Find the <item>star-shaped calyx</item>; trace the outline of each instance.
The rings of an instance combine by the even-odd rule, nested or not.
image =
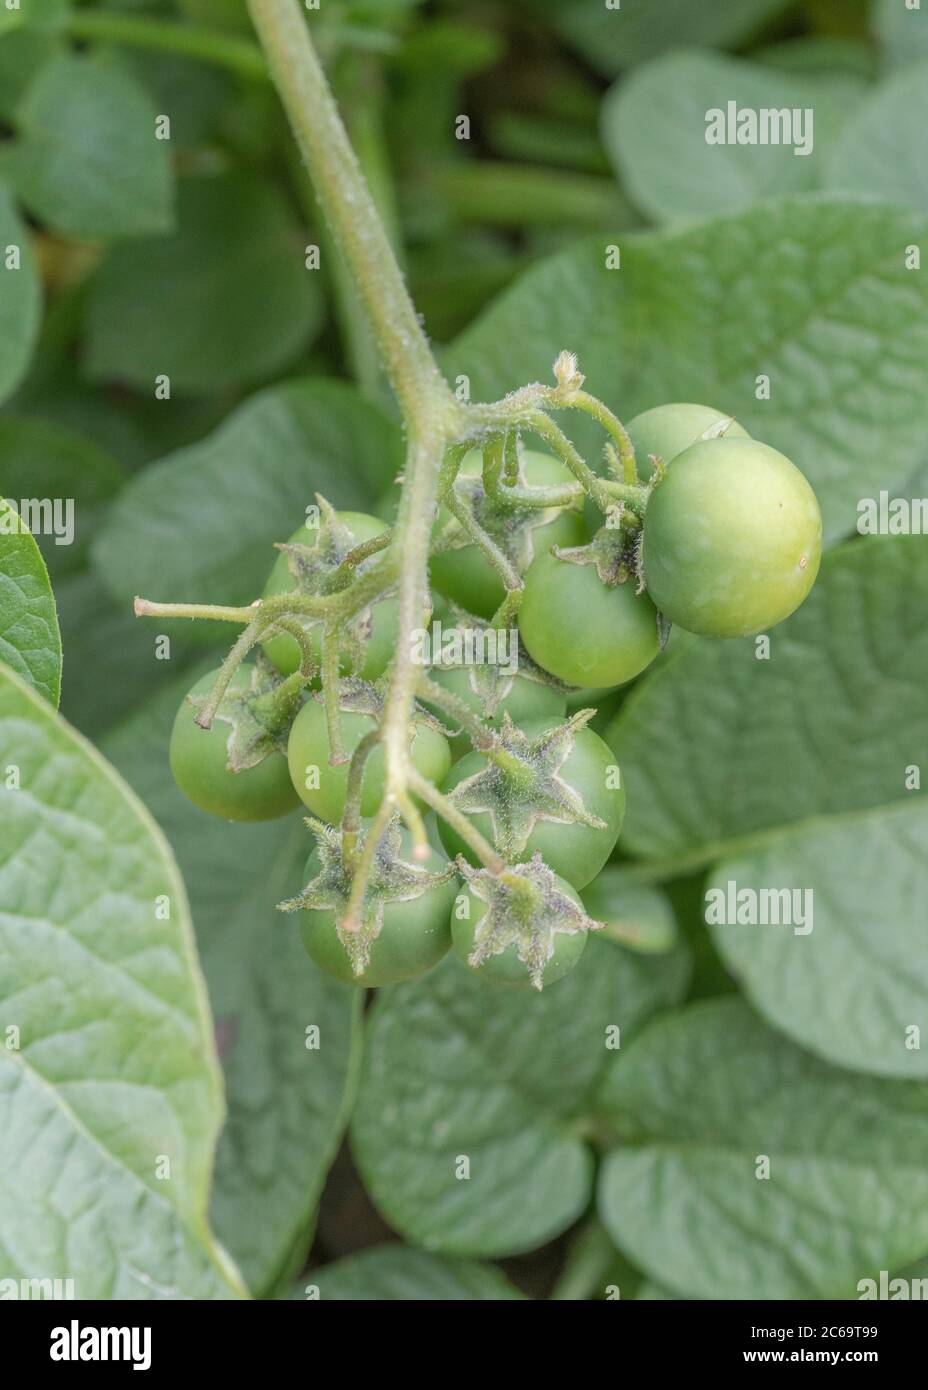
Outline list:
[[[564,510],[564,506],[543,507],[529,506],[505,495],[508,484],[501,485],[502,498],[486,493],[481,473],[476,476],[459,474],[454,483],[454,489],[481,527],[505,555],[519,574],[524,574],[536,554],[535,531],[549,524]],[[443,528],[440,538],[441,549],[457,549],[472,545],[474,540],[455,518]],[[531,490],[525,474],[524,465],[520,457],[512,485],[522,489]]]
[[[444,646],[438,656],[433,652],[434,670],[465,668],[468,672],[470,688],[480,701],[480,712],[485,719],[492,721],[504,699],[510,694],[517,676],[565,693],[568,688],[545,671],[532,660],[518,639],[516,628],[500,633],[491,622],[484,622],[451,601],[445,601],[454,618],[453,636],[450,646]],[[507,644],[514,641],[518,644],[515,652],[506,645],[505,653],[508,658],[504,663],[475,659],[474,653],[500,653],[500,641],[504,638]]]
[[[290,572],[294,580],[293,591],[302,596],[321,596],[331,591],[330,580],[350,551],[359,544],[358,539],[325,498],[316,493],[321,519],[314,546],[297,543],[279,543],[275,548],[285,555]],[[364,646],[371,633],[372,615],[369,607],[341,625],[339,644],[341,654],[355,670],[362,664]],[[289,620],[300,624],[307,632],[321,624],[321,618],[300,613]],[[355,567],[355,574],[362,574],[378,558],[372,556]]]
[[[278,904],[278,910],[289,912],[305,909],[334,911],[339,939],[349,957],[354,975],[362,975],[369,964],[371,948],[382,930],[385,910],[391,904],[411,901],[455,876],[456,871],[450,864],[446,871],[436,873],[403,858],[399,817],[395,817],[378,843],[364,897],[360,927],[348,931],[344,925],[352,884],[352,875],[343,858],[341,833],[336,829],[312,818],[306,820],[316,839],[319,873],[297,896]],[[358,848],[363,844],[366,834],[361,832]]]
[[[617,504],[615,511],[609,522],[598,530],[591,541],[584,546],[568,548],[552,547],[553,555],[568,564],[593,566],[601,582],[610,588],[626,582],[632,575],[637,580],[639,593],[642,588],[640,558],[640,527],[634,524],[634,519],[624,513],[621,504]]]
[[[514,860],[524,851],[533,829],[539,821],[578,824],[596,829],[603,829],[606,823],[586,810],[580,793],[561,776],[561,769],[572,751],[576,734],[596,712],[591,709],[578,712],[570,719],[531,739],[504,713],[495,749],[486,754],[487,764],[482,770],[463,780],[449,794],[454,805],[466,814],[486,813],[490,815],[496,847],[506,860]]]
[[[560,889],[555,875],[536,851],[530,862],[514,866],[498,877],[485,869],[477,870],[459,858],[458,866],[474,895],[486,904],[486,911],[476,925],[473,949],[467,962],[475,968],[491,957],[501,954],[514,945],[519,959],[525,964],[534,987],[542,989],[545,968],[554,953],[556,935],[602,929],[604,924],[590,918],[583,909]]]
[[[230,726],[227,742],[227,768],[233,772],[239,772],[255,766],[271,753],[278,752],[285,754],[291,725],[302,703],[305,680],[298,671],[284,679],[260,652],[250,672],[250,683],[243,689],[230,687],[223,696],[212,720]],[[186,697],[195,710],[206,704],[208,694]]]

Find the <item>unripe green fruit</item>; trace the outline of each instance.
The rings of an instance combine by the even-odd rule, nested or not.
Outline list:
[[[649,499],[644,526],[643,563],[645,582],[655,603],[670,621],[693,633],[721,637],[736,637],[764,632],[789,616],[802,602],[815,582],[821,555],[821,517],[816,496],[801,472],[783,454],[755,440],[717,439],[699,443],[679,454]]]
[[[646,477],[648,455],[658,455],[665,464],[703,437],[706,431],[729,419],[726,414],[711,407],[690,403],[672,403],[658,406],[640,413],[631,420],[626,427],[635,449],[637,463],[641,476]],[[735,419],[725,429],[725,438],[749,438],[748,433]]]
[[[468,965],[468,958],[474,948],[476,929],[487,909],[487,904],[467,887],[456,900],[451,916],[451,933],[455,953],[473,973],[491,983],[524,988],[530,988],[532,983],[527,966],[519,957],[515,943],[499,954],[487,958],[481,965],[475,967]],[[555,934],[553,954],[545,966],[541,984],[546,987],[560,979],[575,967],[586,946],[588,931],[578,931],[573,933],[559,932]],[[557,887],[563,894],[582,907],[582,903],[575,889],[563,878],[557,877]],[[462,906],[466,902],[467,915],[461,916]]]
[[[170,740],[169,761],[174,779],[180,790],[198,807],[224,819],[235,821],[259,821],[277,818],[293,810],[299,803],[290,778],[286,760],[280,752],[271,753],[255,766],[233,773],[227,767],[229,737],[232,731],[230,724],[217,718],[208,731],[195,724],[196,711],[185,699],[176,715]],[[246,690],[250,687],[252,667],[244,663],[236,671],[230,684],[230,690]],[[218,675],[218,670],[209,673],[196,683],[189,693],[196,696],[209,694]]]

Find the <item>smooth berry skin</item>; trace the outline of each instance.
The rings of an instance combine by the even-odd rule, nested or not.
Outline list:
[[[569,686],[612,688],[630,681],[644,670],[659,653],[659,634],[656,608],[646,593],[637,594],[634,578],[610,588],[601,581],[593,565],[577,565],[548,554],[537,558],[527,572],[518,621],[524,646],[534,661]]]
[[[802,473],[779,451],[751,439],[718,439],[695,444],[678,456],[650,497],[644,521],[643,574],[652,600],[671,622],[695,634],[726,638],[758,634],[776,626],[798,608],[814,585],[821,557],[822,523],[816,495]]]
[[[335,766],[329,764],[330,749],[324,705],[312,699],[302,709],[293,723],[288,744],[288,762],[292,784],[300,798],[313,814],[332,824],[340,823],[344,811],[349,765],[348,761]],[[426,779],[436,785],[444,779],[451,765],[451,754],[445,736],[418,721],[410,746],[411,763]],[[385,787],[385,767],[383,747],[379,744],[367,758],[362,785],[361,816],[368,817],[375,815],[382,801]],[[344,750],[348,759],[363,737],[377,727],[373,716],[341,711],[340,720]]]
[[[227,766],[230,725],[216,718],[208,731],[195,724],[196,711],[185,699],[177,711],[170,739],[169,760],[173,777],[180,790],[198,807],[220,818],[232,821],[259,821],[275,819],[292,811],[299,803],[290,778],[286,758],[280,753],[271,753],[254,767],[232,773]],[[250,687],[252,667],[244,664],[236,670],[230,685],[231,690],[246,690]],[[193,695],[207,695],[212,688],[218,675],[218,669],[200,679],[189,693]]]
[[[640,413],[625,426],[635,448],[636,460],[641,476],[648,477],[648,455],[657,455],[667,465],[679,454],[702,438],[706,432],[732,418],[723,412],[707,406],[690,403],[671,403],[658,406]],[[735,419],[725,429],[725,438],[749,438],[748,432]]]

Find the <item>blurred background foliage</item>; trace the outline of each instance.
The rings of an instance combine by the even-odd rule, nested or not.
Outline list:
[[[39,538],[53,579],[65,646],[62,713],[98,741],[138,786],[153,778],[149,803],[173,794],[154,786],[163,726],[147,713],[159,699],[168,719],[179,669],[202,662],[202,644],[228,636],[215,626],[205,634],[174,627],[171,662],[152,661],[152,632],[130,616],[128,574],[155,597],[220,599],[236,584],[257,593],[268,565],[269,545],[290,533],[304,498],[318,488],[337,505],[373,509],[402,464],[402,435],[358,305],[316,207],[240,0],[26,0],[0,18],[0,246],[23,242],[25,275],[0,297],[0,490],[7,496],[74,496],[77,505],[76,545],[63,549]],[[914,214],[927,208],[928,26],[897,0],[622,0],[621,23],[599,0],[322,0],[313,27],[355,146],[428,331],[440,349],[449,345],[534,264],[587,238],[614,240],[652,229],[671,233],[706,215],[746,210],[781,193],[873,194]],[[721,89],[746,104],[816,105],[816,153],[808,158],[727,148],[708,162],[702,114]],[[503,1287],[493,1270],[435,1265],[421,1250],[330,1274],[333,1290],[372,1286],[384,1297],[436,1296],[421,1292],[445,1281],[443,1297],[498,1297]],[[351,1255],[389,1235],[343,1152],[323,1194],[316,1249],[326,1260]],[[573,1298],[602,1278],[632,1289],[638,1280],[594,1223],[576,1240],[555,1295]],[[199,921],[225,945],[223,920],[210,896],[225,870],[202,869],[207,850],[180,810],[164,809],[203,854],[184,866]],[[506,1272],[532,1297],[551,1292],[569,1238],[506,1263]],[[706,931],[688,931],[697,957],[690,999],[726,993],[734,987]],[[678,921],[689,928],[698,918],[703,876],[678,876],[668,895]],[[273,1287],[282,1247],[254,1254],[257,1286]],[[568,323],[583,285],[564,277]],[[153,141],[157,117],[170,115],[170,140]],[[136,522],[142,513],[154,519],[143,551]],[[321,247],[320,270],[306,274],[308,248]],[[156,398],[156,379],[170,376],[170,403]],[[152,729],[140,759],[138,729]]]

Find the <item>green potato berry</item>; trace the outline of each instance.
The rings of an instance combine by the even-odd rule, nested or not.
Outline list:
[[[537,850],[554,873],[570,881],[578,890],[591,881],[607,861],[617,841],[625,811],[625,793],[612,752],[600,736],[585,727],[574,732],[572,748],[558,770],[558,777],[580,797],[585,812],[603,822],[601,827],[586,825],[577,820],[549,819],[543,814],[536,818],[523,848],[514,857],[517,862],[527,862]],[[442,788],[446,794],[466,780],[487,769],[488,761],[481,752],[473,751],[454,765]],[[450,824],[440,818],[438,831],[450,857],[462,854],[470,863],[479,864],[476,855]],[[492,844],[495,838],[493,820],[489,811],[467,812],[468,821]],[[559,721],[550,719],[531,721],[522,730],[529,739],[537,739]]]
[[[224,819],[235,821],[262,821],[284,816],[299,804],[288,771],[287,762],[282,753],[271,753],[255,766],[234,773],[228,769],[228,741],[233,728],[218,715],[208,731],[195,724],[195,710],[185,699],[177,711],[170,739],[169,760],[172,774],[179,789],[198,807]],[[237,669],[230,685],[231,691],[244,691],[250,688],[252,667],[244,663]],[[193,686],[189,695],[206,696],[212,688],[218,675],[216,670],[206,675]]]
[[[788,617],[804,600],[816,579],[821,555],[821,517],[816,496],[801,472],[782,453],[751,439],[718,439],[697,443],[679,455],[652,494],[644,517],[643,572],[650,596],[668,620],[693,633],[721,637],[736,637],[765,631]]]
[[[490,956],[477,967],[469,966],[468,959],[474,948],[477,927],[487,910],[487,904],[473,893],[468,885],[456,896],[451,916],[451,934],[455,953],[472,972],[491,983],[530,989],[532,982],[527,966],[519,957],[514,943],[497,955]],[[547,986],[562,978],[576,965],[586,946],[588,935],[586,931],[555,933],[553,953],[543,969],[542,985]],[[562,877],[557,877],[556,887],[579,906],[583,905],[574,887]]]
[[[601,581],[593,565],[575,565],[550,554],[539,556],[528,569],[518,620],[524,646],[536,663],[567,684],[588,687],[611,688],[631,680],[649,665],[660,649],[656,609],[647,594],[637,594],[634,578],[610,588]]]
[[[672,403],[655,407],[640,413],[628,423],[627,430],[635,449],[637,463],[642,476],[647,476],[647,455],[658,455],[666,465],[684,450],[701,439],[707,431],[731,418],[724,413],[710,407],[689,403]],[[735,419],[725,429],[725,438],[749,438],[748,433]]]
[[[349,764],[329,765],[330,748],[324,706],[314,699],[305,705],[293,723],[288,744],[288,762],[293,786],[302,801],[315,815],[332,824],[339,824],[344,810]],[[423,722],[415,720],[410,752],[412,764],[427,780],[437,785],[445,778],[451,764],[451,755],[446,738]],[[361,815],[368,818],[376,813],[383,798],[385,782],[384,750],[379,744],[370,755],[365,765],[361,799]],[[376,728],[376,721],[372,715],[340,711],[340,724],[345,753],[349,757],[365,735]]]
[[[432,886],[415,898],[385,903],[381,931],[371,945],[369,962],[361,975],[355,975],[347,953],[338,936],[334,910],[303,910],[300,914],[300,929],[304,946],[311,959],[325,972],[344,982],[364,987],[376,987],[393,984],[421,975],[436,965],[451,947],[450,911],[458,890],[458,881],[453,878],[446,882]],[[429,860],[415,865],[436,874],[447,867],[445,856],[433,850]],[[312,880],[319,872],[318,854],[314,851],[306,863],[305,882]],[[409,833],[403,831],[402,840],[404,855],[410,852]]]

